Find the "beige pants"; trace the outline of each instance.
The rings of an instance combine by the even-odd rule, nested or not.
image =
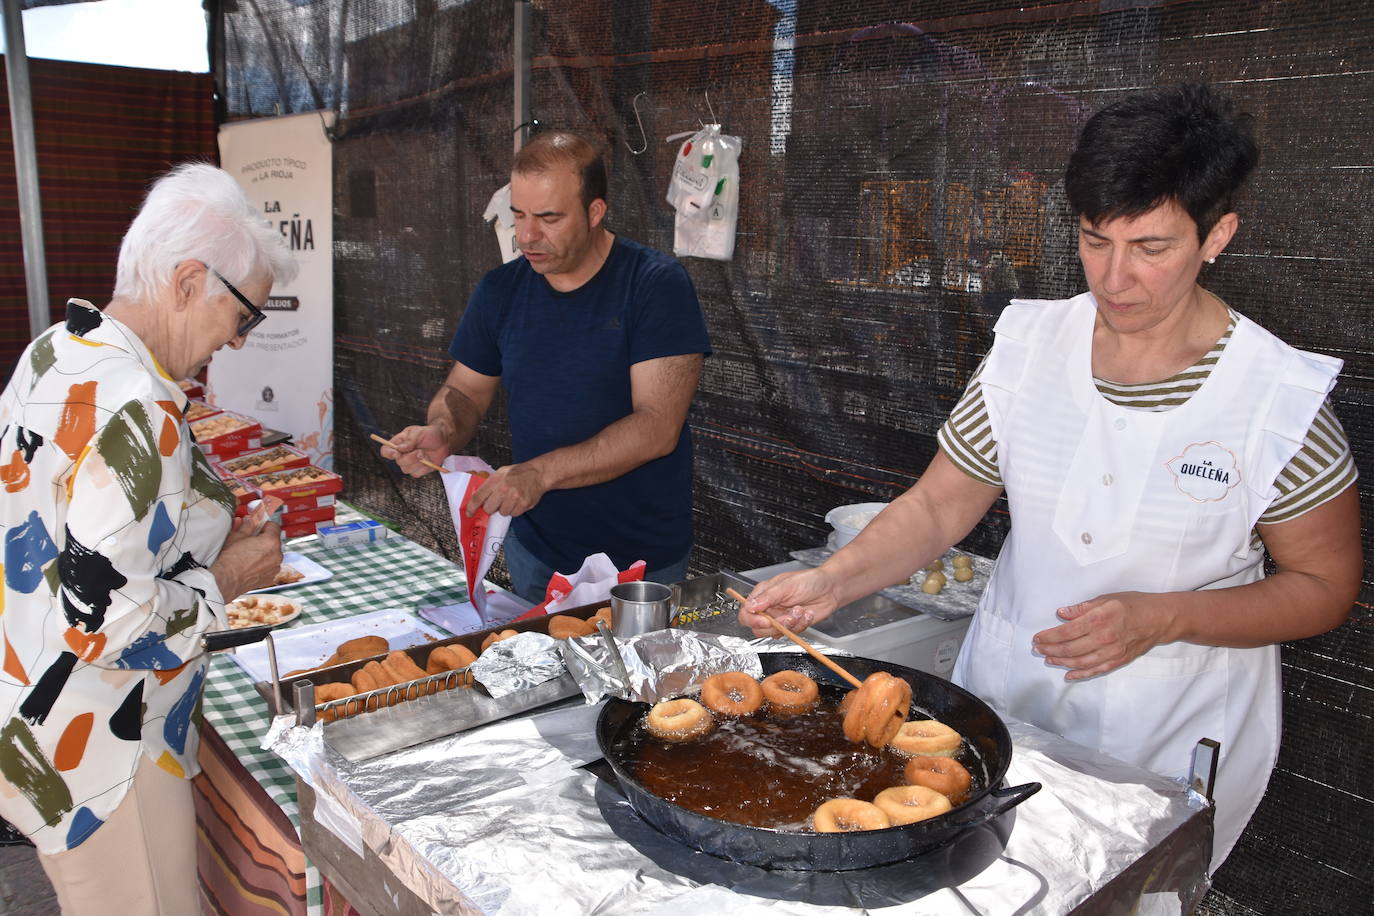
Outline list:
[[[195,816],[190,782],[171,775],[143,756],[127,795],[108,820],[78,847],[52,855],[38,856],[53,885],[64,916],[103,916],[116,913],[155,916],[184,916],[200,912],[196,854]]]

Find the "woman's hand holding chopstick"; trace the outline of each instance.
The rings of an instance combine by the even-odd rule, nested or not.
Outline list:
[[[820,568],[782,573],[757,586],[741,605],[738,618],[741,625],[750,628],[756,636],[776,636],[777,632],[769,618],[773,618],[795,632],[800,632],[833,614],[838,606],[829,575]]]
[[[819,662],[839,675],[857,689],[862,683],[857,677],[822,653],[813,645],[775,617],[763,613],[758,615],[764,617],[775,631],[799,646]],[[749,600],[732,588],[727,588],[725,592],[742,606]]]

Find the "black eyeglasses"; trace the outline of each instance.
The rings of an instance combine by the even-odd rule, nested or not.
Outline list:
[[[249,310],[250,317],[241,321],[237,330],[237,336],[241,337],[245,336],[262,322],[267,317],[265,313],[254,305],[251,301],[213,268],[208,269],[241,304]]]

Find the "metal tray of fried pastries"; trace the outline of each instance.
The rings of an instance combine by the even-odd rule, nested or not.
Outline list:
[[[278,714],[293,713],[297,694],[313,704],[313,717],[324,722],[325,741],[350,761],[362,760],[537,709],[582,694],[576,682],[567,672],[543,682],[495,698],[464,669],[444,671],[406,682],[322,702],[314,693],[330,685],[351,684],[354,674],[371,662],[386,658],[382,654],[255,683],[255,688]],[[443,646],[462,645],[477,655],[488,632],[484,631],[404,649],[418,668],[425,670],[431,653]],[[547,633],[550,616],[505,625],[501,629]],[[559,614],[588,618],[596,612],[597,606],[569,610]],[[275,655],[269,647],[270,667],[276,672]]]

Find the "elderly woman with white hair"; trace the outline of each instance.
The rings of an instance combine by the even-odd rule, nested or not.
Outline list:
[[[65,319],[30,343],[0,401],[0,524],[4,531],[0,682],[0,814],[34,842],[65,913],[189,913],[198,911],[193,804],[188,779],[196,774],[200,696],[208,664],[199,637],[225,625],[224,604],[246,591],[270,585],[282,559],[279,528],[269,523],[256,533],[234,523],[234,500],[196,446],[183,415],[188,400],[176,380],[195,376],[221,347],[239,348],[258,322],[274,280],[289,279],[295,268],[289,254],[229,174],[199,162],[180,166],[156,181],[123,240],[113,298],[102,311],[80,299],[69,300]]]

